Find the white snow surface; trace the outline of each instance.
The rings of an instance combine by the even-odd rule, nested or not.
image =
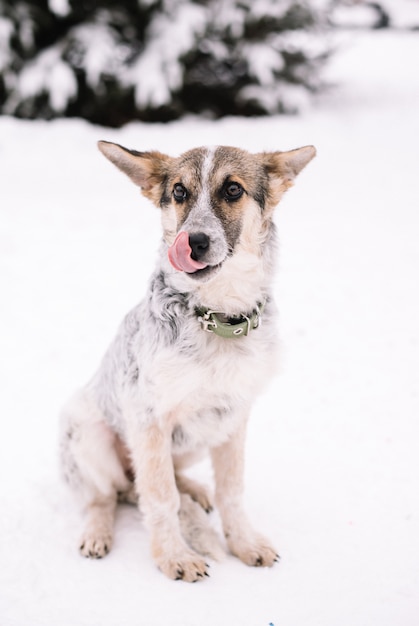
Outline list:
[[[28,122],[0,117],[0,204],[1,349],[0,450],[1,504],[0,527],[0,625],[5,626],[334,626],[417,626],[419,619],[419,191],[418,181],[419,75],[414,66],[419,54],[418,33],[377,32],[350,34],[329,66],[328,77],[338,85],[301,116],[211,121],[193,118],[165,125],[130,124],[119,131],[96,127],[79,120]],[[211,577],[198,585],[169,581],[155,568],[150,556],[147,534],[136,509],[127,505],[118,510],[114,548],[106,560],[92,561],[81,558],[76,549],[82,518],[59,476],[57,457],[57,415],[67,397],[91,376],[125,312],[141,298],[153,267],[160,235],[158,211],[96,151],[95,142],[101,138],[142,150],[155,148],[175,155],[195,145],[219,143],[242,146],[252,151],[286,149],[313,143],[319,156],[305,169],[276,212],[281,244],[275,291],[280,311],[279,327],[282,341],[281,372],[254,408],[247,441],[246,507],[255,525],[273,540],[283,558],[273,569],[250,569],[229,555],[222,563],[212,563]],[[211,466],[202,462],[191,474],[211,485]]]

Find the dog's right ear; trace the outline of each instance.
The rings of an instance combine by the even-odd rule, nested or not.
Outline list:
[[[161,195],[161,185],[167,175],[168,165],[172,158],[157,151],[143,152],[139,152],[125,148],[117,144],[105,141],[98,141],[98,147],[102,154],[107,158],[131,179],[134,183],[140,187],[144,195],[151,199],[158,207]]]

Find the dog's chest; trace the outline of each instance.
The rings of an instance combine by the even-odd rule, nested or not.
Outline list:
[[[260,329],[260,336],[227,339],[204,336],[199,336],[196,344],[183,352],[173,347],[167,347],[160,351],[150,360],[142,391],[143,398],[153,410],[159,420],[169,420],[173,434],[172,438],[174,450],[179,452],[189,450],[201,445],[216,445],[223,442],[236,428],[239,421],[246,417],[252,401],[270,377],[273,368],[272,355],[272,345],[270,351]]]

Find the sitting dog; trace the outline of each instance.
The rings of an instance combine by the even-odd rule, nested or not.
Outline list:
[[[112,545],[114,516],[118,498],[131,498],[135,491],[151,537],[152,556],[160,570],[170,578],[196,581],[207,575],[208,564],[181,530],[183,493],[209,511],[212,504],[206,491],[181,471],[209,451],[214,471],[215,499],[229,551],[250,566],[272,566],[277,559],[276,549],[250,525],[242,505],[245,433],[252,402],[273,374],[276,358],[275,306],[271,295],[276,247],[276,229],[272,219],[275,206],[301,170],[316,155],[311,145],[287,152],[250,153],[234,147],[195,148],[176,158],[155,151],[137,152],[102,140],[98,146],[104,155],[142,189],[142,193],[160,209],[163,234],[157,265],[144,299],[125,318],[95,377],[66,405],[62,417],[61,457],[64,474],[85,505],[86,523],[79,550],[86,557],[101,558]]]

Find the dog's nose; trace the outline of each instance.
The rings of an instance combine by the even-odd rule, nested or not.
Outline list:
[[[209,247],[210,240],[208,236],[204,233],[194,233],[189,235],[189,245],[192,251],[191,254],[192,259],[196,261],[200,260],[203,256]]]

